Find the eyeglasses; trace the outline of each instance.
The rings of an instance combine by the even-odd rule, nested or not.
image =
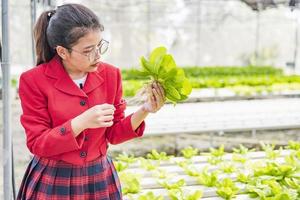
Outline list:
[[[102,39],[98,45],[88,52],[87,53],[81,52],[71,48],[68,48],[68,49],[78,53],[87,57],[88,57],[89,61],[91,62],[95,61],[96,57],[98,54],[98,52],[101,56],[102,55],[107,51],[109,46],[109,42],[106,40]]]

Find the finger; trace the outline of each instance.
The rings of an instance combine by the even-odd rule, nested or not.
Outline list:
[[[101,122],[109,122],[113,120],[115,118],[111,115],[109,116],[104,116],[99,119]]]
[[[149,102],[151,101],[152,89],[151,87],[147,92],[147,97],[146,101],[150,101]]]
[[[156,88],[152,88],[152,96],[154,97],[155,101],[158,101],[158,96],[159,96],[157,91]]]
[[[163,103],[164,101],[164,99],[163,94],[161,94],[159,89],[157,89],[159,88],[155,89],[154,93],[157,101],[159,104],[159,105]]]
[[[156,85],[156,87],[160,96],[161,96],[162,102],[162,103],[165,102],[165,93],[163,88],[159,82],[157,82]]]
[[[100,114],[106,116],[110,115],[114,115],[114,110],[110,109],[106,109],[108,110],[102,110]]]
[[[114,105],[105,103],[106,104],[101,104],[97,106],[99,107],[103,110],[110,109],[116,110],[115,109]]]
[[[164,95],[163,89],[162,88],[160,84],[161,83],[156,83],[156,87],[158,91],[159,95],[163,97]]]
[[[113,125],[113,124],[112,120],[111,122],[103,122],[101,123],[101,127],[109,127]]]
[[[151,101],[152,89],[152,85],[149,85],[147,89],[147,100],[150,101]]]
[[[159,84],[159,88],[161,92],[163,99],[165,99],[165,93],[164,88],[160,85]]]
[[[154,89],[152,90],[155,98],[155,104],[156,108],[158,108],[161,101],[160,95],[158,93],[156,89]]]
[[[152,112],[155,112],[156,110],[156,101],[154,95],[151,95],[150,100],[151,98],[151,103],[150,101],[151,104]]]

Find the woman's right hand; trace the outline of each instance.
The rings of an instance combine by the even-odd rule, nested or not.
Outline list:
[[[84,112],[73,119],[72,119],[71,123],[73,131],[75,134],[75,136],[79,135],[84,129],[91,128],[109,127],[113,125],[113,119],[115,108],[113,105],[109,104],[101,104],[90,108]]]

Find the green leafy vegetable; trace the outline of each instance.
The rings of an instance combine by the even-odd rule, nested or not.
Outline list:
[[[197,178],[197,179],[199,183],[208,187],[212,187],[216,185],[218,180],[218,176],[217,178],[218,172],[216,171],[212,172],[208,172],[208,168],[206,168],[208,167],[204,168],[200,174]]]
[[[158,153],[157,150],[152,150],[151,153],[148,153],[147,156],[148,159],[157,160],[168,160],[172,157],[174,156],[167,156],[166,152],[162,152]]]
[[[229,200],[235,197],[239,190],[231,179],[227,178],[226,178],[221,181],[221,182],[217,184],[217,191],[216,191],[219,196],[227,200]]]
[[[199,190],[194,191],[196,192],[187,195],[185,199],[188,200],[197,200],[201,199],[201,198],[203,194],[203,192]]]
[[[147,171],[151,171],[156,169],[158,168],[160,164],[159,161],[154,160],[150,160],[143,158],[140,159],[142,168],[146,169]]]
[[[119,173],[120,180],[122,187],[122,193],[125,194],[134,194],[139,193],[141,189],[140,182],[140,177],[135,174],[130,173],[126,172],[123,172]]]
[[[139,160],[132,155],[128,155],[127,153],[122,153],[124,154],[117,155],[119,156],[115,158],[119,161],[122,161],[129,164],[132,163],[137,162],[135,161]]]
[[[163,187],[168,190],[175,189],[179,189],[186,184],[184,179],[181,179],[179,180],[174,183],[170,183],[166,181],[158,181],[159,184]]]
[[[157,47],[152,51],[148,60],[144,57],[140,57],[142,69],[134,72],[137,75],[149,78],[151,82],[143,88],[141,94],[147,94],[146,90],[147,91],[153,82],[158,82],[164,89],[166,98],[174,104],[187,99],[192,90],[192,86],[190,82],[186,77],[183,69],[178,68],[171,54],[167,54],[167,49],[164,47]]]
[[[139,200],[162,200],[164,199],[162,195],[156,196],[155,196],[153,192],[146,192],[148,193],[139,196],[138,199]]]
[[[271,159],[275,159],[280,156],[281,152],[281,151],[283,149],[275,150],[275,144],[269,145],[271,144],[265,144],[262,142],[260,142],[262,149],[265,151],[267,158]]]
[[[197,155],[199,151],[199,149],[194,148],[190,146],[182,150],[181,151],[181,152],[186,159],[188,159],[192,158],[192,157]]]
[[[120,172],[128,168],[128,163],[125,163],[121,161],[117,162],[119,161],[115,161],[113,162],[115,167],[118,173],[119,172]]]

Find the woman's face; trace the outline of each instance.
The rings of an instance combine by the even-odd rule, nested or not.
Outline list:
[[[102,38],[101,37],[100,30],[93,30],[88,32],[85,36],[81,37],[76,44],[69,50],[72,50],[66,54],[68,54],[63,61],[66,66],[64,66],[68,69],[66,70],[74,74],[80,74],[89,72],[93,72],[97,70],[98,63],[100,62],[100,54],[98,50],[99,49]]]

